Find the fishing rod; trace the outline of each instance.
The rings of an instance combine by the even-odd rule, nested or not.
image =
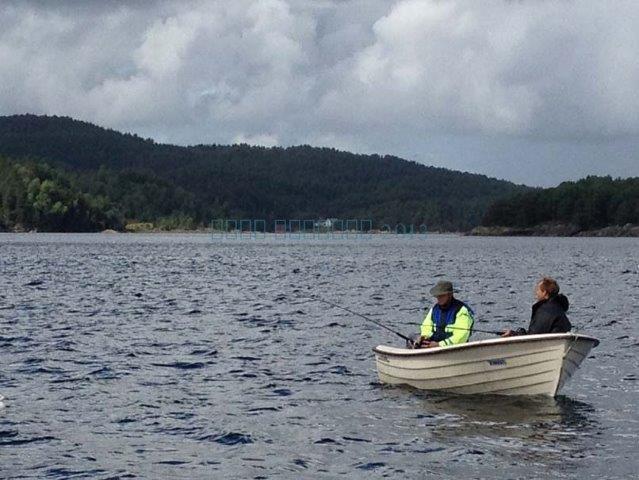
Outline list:
[[[463,330],[468,331],[483,333],[498,335],[502,335],[503,331],[489,330],[478,329],[473,327],[469,329],[467,328],[462,327],[446,326],[447,329]],[[424,308],[422,309],[425,313],[426,312],[430,309]]]
[[[405,340],[410,342],[414,342],[414,340],[369,317],[342,306],[317,297],[307,297],[311,300],[321,302],[337,308],[341,309],[375,324],[391,332]],[[464,330],[497,335],[501,335],[504,331],[486,330],[474,328],[469,329],[462,327],[447,326],[446,329]]]
[[[338,308],[360,317],[381,327],[391,332],[405,340],[405,341],[412,342],[413,340],[406,336],[377,321],[371,318],[347,308],[317,297],[308,297],[312,300],[324,303],[333,307]]]
[[[474,328],[475,327],[468,329],[468,328],[449,326],[444,327],[447,329],[463,330],[482,333],[492,334],[496,335],[500,335],[504,332],[502,331],[490,330],[486,330]]]

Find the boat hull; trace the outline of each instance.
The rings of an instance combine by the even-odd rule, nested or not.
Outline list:
[[[567,333],[557,334],[531,335],[484,340],[446,347],[414,350],[384,346],[374,348],[379,379],[382,383],[396,385],[408,385],[425,390],[439,390],[461,394],[542,395],[554,396],[572,376],[592,348],[599,343],[597,339],[588,336]]]

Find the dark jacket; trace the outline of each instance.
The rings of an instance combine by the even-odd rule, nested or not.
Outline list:
[[[541,300],[532,306],[532,312],[530,324],[527,331],[521,328],[516,332],[519,334],[565,333],[571,331],[571,324],[565,313],[569,307],[569,300],[562,294],[558,294],[545,300]]]

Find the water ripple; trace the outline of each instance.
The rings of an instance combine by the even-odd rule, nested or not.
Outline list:
[[[425,238],[375,238],[365,242],[350,240],[212,242],[207,235],[104,235],[0,234],[0,394],[0,478],[413,478],[494,478],[631,478],[636,471],[634,444],[639,426],[636,402],[639,386],[636,367],[639,327],[635,319],[639,303],[639,248],[636,239],[494,239],[435,235]],[[571,301],[570,317],[577,330],[599,336],[602,341],[557,399],[460,397],[384,386],[377,381],[371,348],[380,343],[401,345],[395,336],[348,313],[308,300],[314,295],[358,311],[404,333],[415,333],[431,300],[427,292],[437,278],[452,278],[460,292],[458,296],[476,308],[478,325],[490,330],[528,325],[534,281],[542,275],[555,275]]]

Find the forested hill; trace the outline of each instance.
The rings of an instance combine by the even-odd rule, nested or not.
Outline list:
[[[327,148],[304,146],[286,148],[204,145],[185,147],[157,144],[151,140],[106,129],[64,117],[20,115],[0,117],[0,177],[0,229],[97,230],[103,228],[121,228],[126,222],[151,222],[164,228],[189,228],[206,225],[214,218],[265,219],[268,225],[275,219],[355,218],[372,220],[375,227],[400,223],[417,225],[426,224],[430,229],[465,230],[477,225],[492,202],[499,198],[530,190],[526,187],[484,176],[431,167],[390,156],[358,155]]]
[[[538,189],[516,194],[497,201],[489,207],[481,225],[488,227],[511,227],[532,233],[543,233],[544,229],[535,228],[544,225],[564,225],[565,234],[571,234],[614,226],[635,225],[639,224],[639,178],[615,179],[609,177],[599,177],[591,176],[576,182],[565,182],[554,188]]]

